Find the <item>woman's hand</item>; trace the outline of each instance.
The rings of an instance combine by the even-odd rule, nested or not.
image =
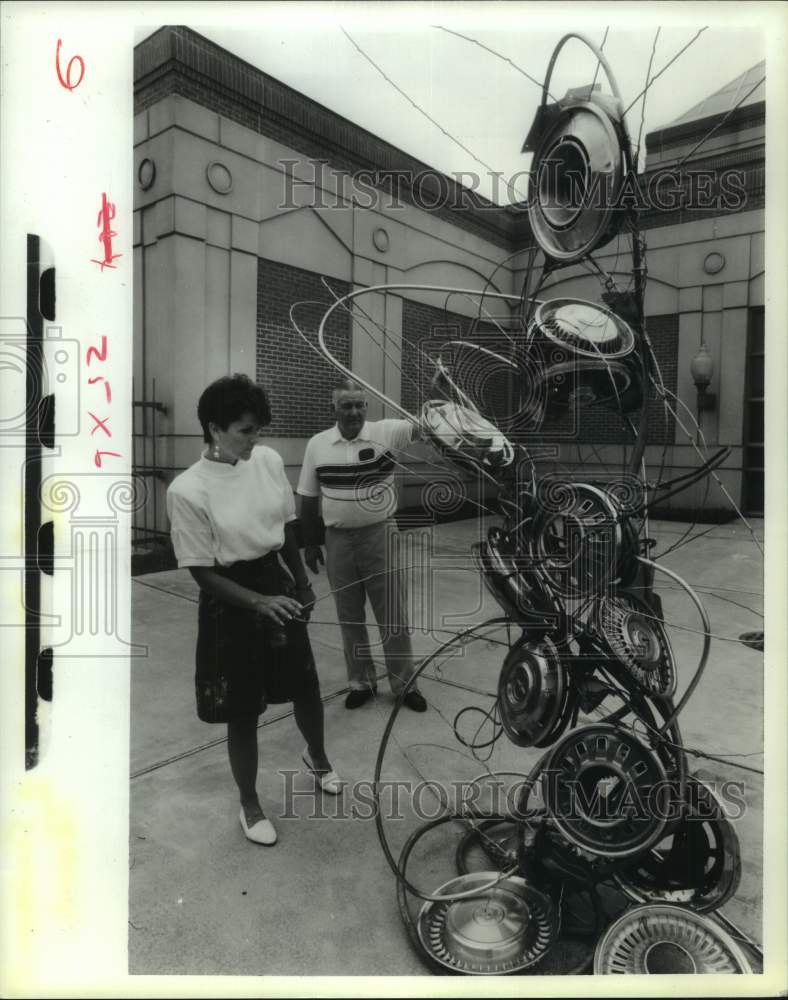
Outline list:
[[[303,620],[308,622],[316,600],[314,590],[308,581],[296,588],[296,596],[302,607],[301,616]]]
[[[301,615],[302,607],[299,601],[285,595],[265,596],[261,595],[256,598],[253,610],[268,624],[279,626],[284,626],[295,617]]]

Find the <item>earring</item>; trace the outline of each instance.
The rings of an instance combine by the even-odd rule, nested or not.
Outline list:
[[[217,460],[220,456],[220,451],[219,447],[218,442],[214,441],[212,449],[212,457]]]

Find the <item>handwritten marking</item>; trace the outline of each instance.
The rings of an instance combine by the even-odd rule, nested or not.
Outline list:
[[[93,419],[94,425],[90,432],[92,436],[99,428],[104,431],[107,436],[111,438],[113,433],[107,428],[106,424],[110,418],[108,416],[102,420],[90,411],[88,411],[88,415]]]
[[[106,398],[108,403],[112,401],[111,387],[109,382],[102,376],[96,376],[88,379],[88,384],[92,385],[99,381],[103,381],[105,384],[104,386]]]
[[[110,226],[116,215],[116,205],[108,201],[106,193],[102,193],[102,204],[97,217],[97,226],[101,226],[98,241],[104,246],[104,260],[91,259],[91,262],[98,264],[102,272],[106,266],[115,270],[114,260],[120,258],[123,254],[112,254],[112,238],[118,235]]]
[[[113,261],[124,255],[113,253],[112,240],[117,234],[111,226],[116,214],[116,206],[107,197],[106,192],[102,192],[100,209],[98,213],[96,224],[99,228],[98,241],[103,245],[104,255],[102,260],[91,259],[92,263],[98,264],[102,273],[105,267],[114,268]],[[106,362],[108,353],[108,339],[106,335],[100,335],[100,346],[90,345],[86,352],[86,365],[89,367],[93,361]],[[110,440],[113,435],[108,426],[110,415],[100,418],[89,409],[87,413],[93,423],[90,432],[91,438],[100,429]],[[122,453],[102,450],[97,448],[93,455],[94,466],[101,468],[106,457],[122,458]],[[104,391],[107,403],[112,403],[112,394],[109,382],[103,375],[95,375],[87,380],[89,385],[93,386],[100,382],[104,382]]]
[[[84,61],[81,56],[75,55],[70,59],[66,68],[66,74],[64,79],[61,69],[60,54],[62,40],[58,37],[56,48],[56,56],[55,63],[57,76],[61,86],[68,91],[72,91],[78,87],[82,81],[85,71]],[[77,61],[79,68],[79,78],[74,82],[71,81],[72,71],[72,66]]]
[[[102,460],[101,456],[123,457],[120,453],[117,453],[108,451],[104,451],[96,450],[94,457],[94,463],[98,468],[102,468]]]
[[[99,350],[94,346],[89,347],[86,353],[86,364],[89,366],[94,355],[100,362],[106,360],[107,352],[107,339],[105,335],[102,335],[101,340],[101,346]]]
[[[86,353],[86,362],[88,367],[94,359],[103,362],[107,360],[108,352],[107,335],[101,335],[99,348],[94,345],[89,346]],[[112,438],[112,432],[107,425],[110,417],[99,418],[93,412],[88,410],[87,412],[93,423],[90,433],[92,437],[100,428],[108,438]],[[121,453],[110,451],[105,451],[97,449],[94,454],[94,465],[101,469],[104,457],[122,457]],[[88,384],[93,385],[99,382],[104,382],[104,386],[107,402],[111,402],[111,390],[108,382],[104,376],[95,376],[88,379]]]

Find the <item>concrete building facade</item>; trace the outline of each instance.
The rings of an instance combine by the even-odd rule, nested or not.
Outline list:
[[[282,455],[294,483],[307,438],[330,423],[330,389],[338,374],[293,328],[289,312],[310,335],[334,298],[364,286],[425,284],[520,294],[531,235],[523,206],[498,207],[187,29],[165,26],[135,49],[134,382],[137,403],[135,466],[149,476],[158,511],[146,527],[165,532],[162,497],[171,477],[197,459],[202,442],[195,406],[203,387],[223,373],[243,372],[268,386],[274,412],[269,441]],[[719,475],[736,501],[755,513],[762,507],[763,429],[763,175],[765,107],[758,93],[733,112],[730,94],[647,138],[645,178],[681,162],[721,175],[736,169],[739,196],[711,208],[645,210],[641,220],[648,247],[647,322],[667,385],[694,410],[696,396],[689,365],[703,342],[714,360],[714,408],[703,412],[703,430],[710,448],[725,444],[734,450]],[[411,289],[363,296],[360,309],[335,311],[326,333],[334,356],[410,410],[417,404],[421,340],[443,324],[449,332],[476,317],[479,300]],[[654,420],[646,461],[673,476],[698,463],[694,448],[678,423]],[[560,271],[549,280],[550,295],[573,295],[599,302],[599,280],[577,268]],[[425,445],[416,447],[403,503],[417,507],[423,483],[433,477]],[[609,425],[589,418],[582,433],[601,457],[621,447]],[[624,237],[597,256],[603,269],[623,275],[630,268]],[[691,148],[717,121],[719,131],[695,155]],[[700,497],[698,491],[675,499],[684,508]],[[371,404],[371,417],[383,415],[379,403]],[[710,508],[726,505],[720,496],[708,501]]]

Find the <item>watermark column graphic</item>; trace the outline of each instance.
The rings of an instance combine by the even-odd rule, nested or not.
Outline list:
[[[49,644],[57,656],[88,658],[144,657],[149,654],[147,645],[132,643],[121,636],[118,629],[118,612],[120,580],[129,576],[129,567],[121,562],[120,555],[125,549],[120,543],[121,515],[129,514],[145,505],[147,489],[142,478],[104,473],[55,473],[42,482],[41,497],[42,510],[57,522],[59,542],[54,555],[55,572],[65,574],[68,581],[57,627],[51,635]]]
[[[51,600],[41,602],[50,609],[37,614],[43,630],[42,647],[53,646],[58,656],[147,656],[147,647],[129,643],[118,634],[118,596],[120,579],[130,572],[120,561],[120,516],[140,508],[146,501],[146,487],[142,479],[101,473],[76,473],[58,472],[43,476],[40,493],[42,529],[51,521],[54,525],[55,548],[51,555],[42,551],[41,535],[39,541],[39,563],[47,563],[47,571],[67,574],[66,603],[56,607]],[[55,397],[55,439],[40,461],[46,470],[56,467],[64,449],[56,442],[79,436],[81,430],[80,345],[76,339],[64,337],[62,327],[50,324],[45,328],[37,400]],[[3,403],[0,412],[0,447],[19,452],[18,496],[24,499],[26,467],[25,447],[30,428],[37,425],[38,415],[27,411],[25,384],[30,337],[27,321],[22,317],[0,317],[0,373],[4,382]],[[18,611],[26,610],[23,580],[27,566],[24,544],[24,502],[20,504],[20,522],[13,551],[0,552],[0,572],[14,574],[18,583],[8,589],[18,590],[18,602],[8,602],[9,611],[15,607],[17,619],[0,621],[0,628],[26,627]],[[97,481],[102,487],[99,501],[95,497]],[[50,598],[54,590],[52,584],[44,583]]]
[[[0,627],[32,628],[57,621],[57,615],[27,605],[25,577],[30,575],[35,561],[46,566],[40,582],[42,605],[51,607],[51,583],[45,574],[51,573],[47,552],[41,552],[48,520],[43,511],[37,539],[27,539],[27,505],[39,499],[28,495],[26,484],[53,467],[63,453],[56,440],[78,435],[80,427],[79,341],[63,336],[62,326],[46,325],[43,336],[37,336],[24,316],[0,316],[0,377],[3,383],[0,398],[0,446],[5,452],[5,462],[9,463],[7,481],[9,491],[17,489],[18,520],[9,536],[10,543],[0,555],[0,570],[3,574],[4,603],[9,617],[0,621]]]

